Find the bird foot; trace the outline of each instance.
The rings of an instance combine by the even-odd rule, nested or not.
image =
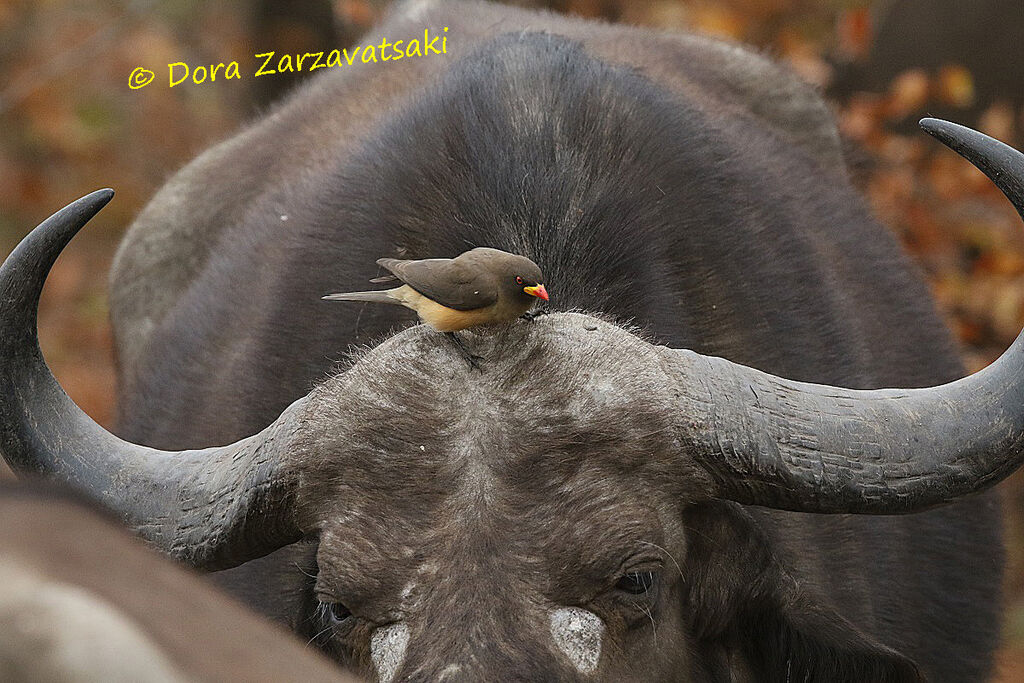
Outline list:
[[[480,371],[479,362],[484,360],[483,357],[472,354],[466,347],[459,336],[453,332],[449,332],[445,335],[450,338],[455,344],[472,369]]]
[[[547,309],[543,308],[525,312],[520,318],[527,321],[532,321],[539,317],[545,315],[547,315],[551,312]]]

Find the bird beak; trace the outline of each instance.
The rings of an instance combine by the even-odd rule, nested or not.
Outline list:
[[[524,292],[528,294],[539,298],[545,301],[549,300],[548,294],[543,284],[539,284],[535,286],[524,287]]]

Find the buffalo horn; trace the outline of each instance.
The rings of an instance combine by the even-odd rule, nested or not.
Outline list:
[[[687,419],[680,428],[684,440],[714,481],[716,496],[741,503],[802,512],[888,514],[911,513],[942,505],[995,485],[1024,462],[1024,332],[1002,356],[985,369],[957,381],[931,388],[854,390],[787,380],[718,358],[668,348],[673,385]],[[921,127],[983,170],[1024,216],[1024,155],[982,133],[945,121],[925,118]]]
[[[75,234],[113,198],[112,189],[95,191],[54,214],[28,235],[0,267],[0,454],[17,473],[51,475],[85,491],[122,516],[127,524],[158,547],[193,566],[211,570],[231,567],[300,539],[301,533],[291,516],[294,483],[283,465],[283,455],[294,431],[303,400],[294,403],[274,423],[256,435],[224,447],[178,452],[161,451],[126,442],[100,427],[73,403],[60,387],[42,357],[37,338],[37,309],[44,281],[58,255]]]

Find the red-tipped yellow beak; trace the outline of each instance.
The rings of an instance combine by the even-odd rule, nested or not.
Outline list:
[[[549,300],[548,294],[543,284],[539,284],[535,286],[524,287],[524,292],[528,294],[539,298],[545,301]]]

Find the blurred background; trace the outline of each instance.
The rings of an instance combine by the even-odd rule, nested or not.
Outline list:
[[[353,45],[389,3],[371,0],[278,0],[187,2],[183,0],[0,0],[0,256],[6,255],[29,228],[70,201],[98,187],[115,187],[118,197],[65,252],[48,280],[39,321],[43,350],[60,381],[78,404],[104,425],[111,426],[115,386],[106,297],[106,275],[120,236],[147,199],[176,169],[262,111],[303,76],[252,79],[256,52],[313,52]],[[1020,148],[1024,140],[1024,1],[1012,0],[551,0],[513,3],[644,26],[700,32],[748,44],[781,61],[821,89],[835,108],[854,178],[882,222],[896,232],[924,272],[972,371],[986,365],[1010,344],[1024,323],[1024,225],[985,176],[916,129],[916,120],[927,113],[967,124]],[[1024,681],[1024,474],[1004,482],[1009,558],[1005,635],[997,681]],[[167,88],[167,63],[206,65],[239,60],[244,78]],[[130,90],[127,77],[139,65],[155,70],[157,80],[145,89]]]

